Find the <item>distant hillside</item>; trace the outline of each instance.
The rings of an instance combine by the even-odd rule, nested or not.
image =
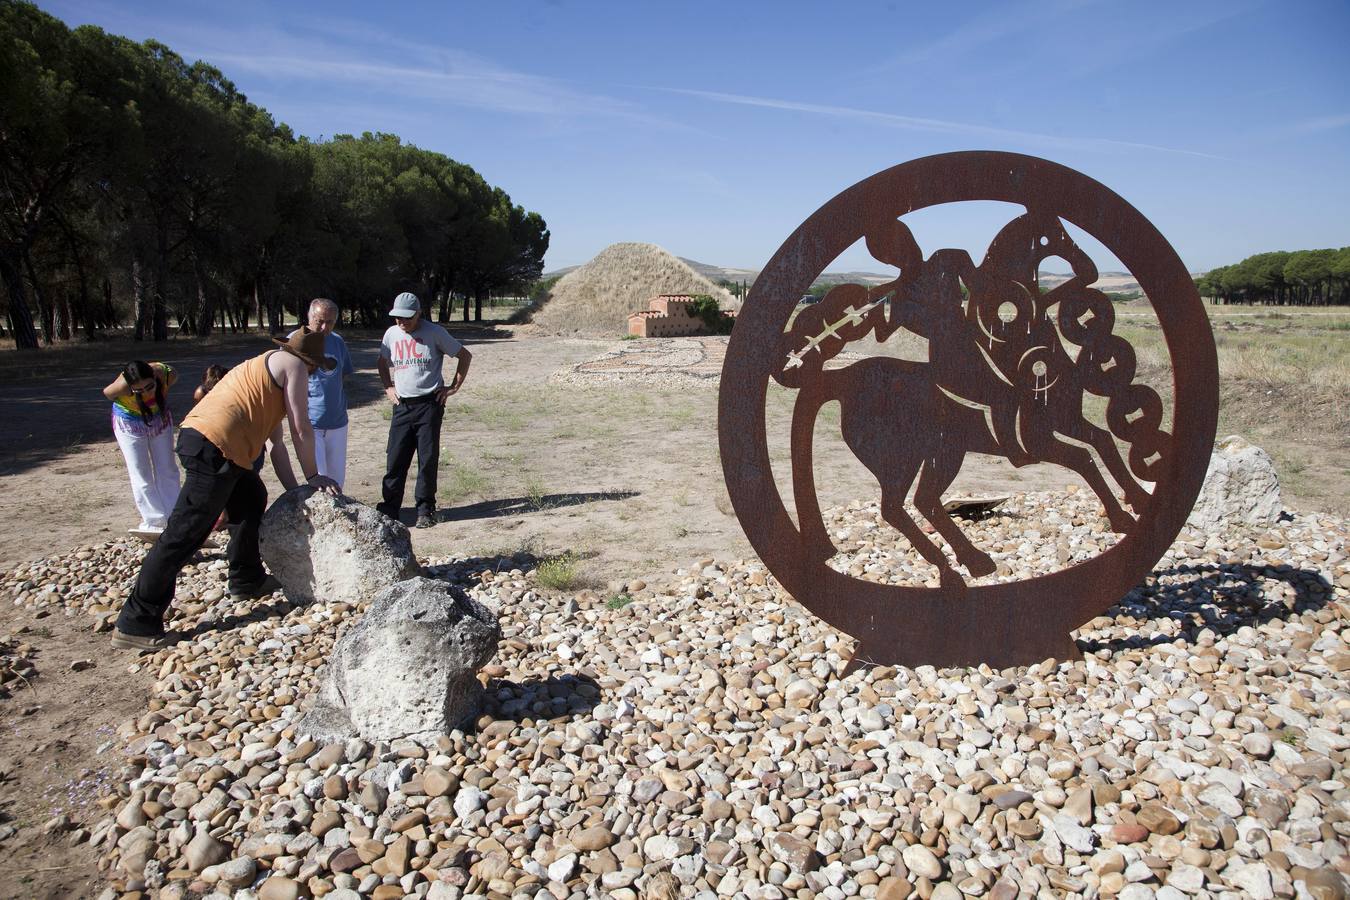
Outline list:
[[[713,283],[724,280],[752,284],[761,270],[751,268],[718,266],[680,257],[680,261]],[[814,285],[824,284],[851,283],[874,285],[885,283],[893,278],[893,274],[862,271],[826,271],[815,280]],[[1103,291],[1126,293],[1139,290],[1139,285],[1131,274],[1121,271],[1104,271],[1099,274],[1098,280],[1094,286]],[[1069,279],[1070,274],[1044,271],[1040,275],[1043,287],[1053,287]],[[561,276],[571,272],[579,267],[571,266],[546,273],[545,277]]]

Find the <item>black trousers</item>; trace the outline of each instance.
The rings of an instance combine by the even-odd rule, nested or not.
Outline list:
[[[439,442],[444,410],[433,394],[417,397],[400,397],[400,403],[394,406],[387,447],[387,470],[382,482],[382,501],[376,509],[397,521],[403,500],[408,470],[415,450],[418,460],[415,499],[418,514],[434,515],[436,510],[437,470],[439,455]]]
[[[230,523],[237,525],[227,548],[230,593],[245,593],[260,586],[266,576],[259,553],[259,527],[267,502],[267,490],[257,473],[228,461],[217,447],[192,428],[182,428],[176,447],[185,473],[184,484],[163,533],[145,557],[133,591],[123,605],[116,628],[128,635],[158,635],[164,631],[163,617],[173,598],[177,575],[206,540],[222,510],[227,511]]]

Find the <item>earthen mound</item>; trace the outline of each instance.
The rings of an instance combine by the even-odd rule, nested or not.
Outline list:
[[[590,261],[559,280],[531,315],[531,321],[541,329],[553,333],[622,333],[626,331],[628,315],[637,310],[646,309],[651,298],[661,294],[707,294],[713,296],[725,310],[737,306],[732,296],[661,247],[649,243],[625,242],[610,245]]]

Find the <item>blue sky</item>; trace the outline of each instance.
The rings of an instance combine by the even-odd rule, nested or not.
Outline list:
[[[805,216],[850,184],[901,161],[950,150],[1001,149],[1045,157],[1082,171],[1122,194],[1161,229],[1193,271],[1233,262],[1256,251],[1350,245],[1350,2],[1020,0],[1005,3],[599,2],[392,3],[40,0],[40,5],[73,26],[89,23],[135,39],[157,38],[190,59],[208,59],[277,118],[310,137],[384,130],[467,163],[548,221],[553,237],[546,268],[580,264],[616,240],[652,241],[677,254],[717,265],[760,268]],[[918,238],[926,251],[956,245],[980,253],[1006,215],[1000,210],[943,208],[924,217]],[[838,266],[881,270],[859,246],[845,254]]]

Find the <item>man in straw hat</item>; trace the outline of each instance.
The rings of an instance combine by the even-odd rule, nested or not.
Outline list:
[[[147,552],[133,590],[121,609],[112,640],[113,647],[149,651],[169,645],[162,618],[173,598],[177,575],[206,539],[222,510],[236,527],[227,549],[230,597],[235,601],[267,595],[281,585],[263,569],[258,542],[259,527],[267,502],[267,490],[252,466],[268,439],[281,445],[283,419],[288,420],[302,474],[313,487],[336,495],[339,490],[335,481],[317,473],[313,432],[308,413],[308,378],[317,368],[331,368],[335,361],[324,356],[324,336],[304,328],[287,339],[273,338],[279,346],[233,368],[183,420],[176,448],[187,477],[159,541]],[[288,465],[277,470],[286,490],[297,486]]]

